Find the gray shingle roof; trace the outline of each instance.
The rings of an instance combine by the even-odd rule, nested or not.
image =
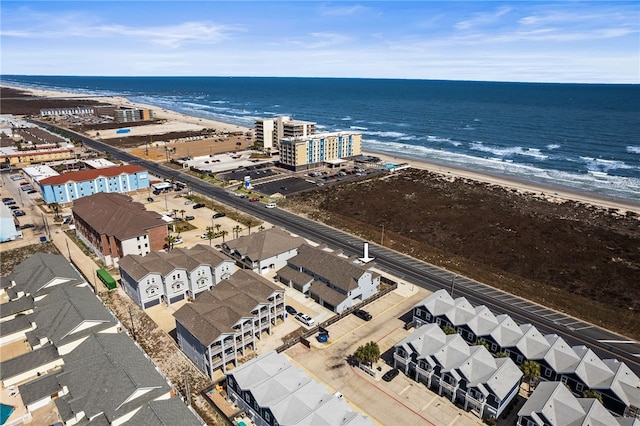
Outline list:
[[[176,269],[185,269],[189,273],[201,265],[208,265],[212,267],[216,267],[226,261],[232,261],[214,248],[199,243],[190,249],[176,248],[166,253],[162,252],[152,252],[144,256],[136,255],[128,255],[123,257],[119,262],[119,267],[132,277],[138,281],[150,273],[157,273],[164,276]]]
[[[346,291],[349,291],[358,288],[358,281],[368,270],[364,268],[336,255],[318,248],[303,244],[299,249],[298,255],[295,256],[288,261],[289,265],[303,269],[323,278],[329,281],[334,285]]]
[[[134,237],[146,234],[148,229],[167,225],[158,213],[146,210],[143,204],[137,202],[133,202],[130,196],[117,193],[98,192],[92,195],[80,198],[74,201],[73,213],[98,233],[113,236],[122,241]]]
[[[310,287],[310,293],[312,296],[314,295],[327,302],[334,306],[337,306],[348,298],[348,296],[328,286],[324,283],[316,280],[317,281],[313,281]]]
[[[67,285],[61,285],[50,292],[48,296],[36,302],[36,309],[32,317],[37,327],[32,333],[36,339],[46,337],[59,347],[63,344],[78,339],[94,332],[98,332],[117,325],[114,317],[107,311],[102,303],[88,286],[79,287]],[[76,329],[81,326],[86,327],[77,333]]]
[[[44,288],[49,284],[56,280],[73,284],[80,284],[86,281],[80,275],[62,255],[43,253],[36,253],[15,267],[13,273],[2,280],[3,286],[7,286],[14,280],[16,284],[15,289],[33,297],[47,293],[51,288]]]
[[[5,380],[51,362],[60,358],[57,349],[54,345],[48,345],[43,347],[3,362],[0,371],[0,379]]]
[[[272,228],[260,232],[256,232],[250,235],[240,237],[225,243],[223,245],[254,261],[266,259],[299,247],[306,242],[303,237],[295,237],[280,228]]]
[[[4,318],[12,316],[33,309],[35,305],[33,298],[29,296],[25,296],[20,298],[16,300],[10,301],[1,305],[2,307],[0,310],[0,317]]]
[[[171,389],[163,377],[156,371],[155,367],[125,333],[117,334],[92,334],[74,350],[63,357],[65,364],[62,372],[58,374],[61,385],[69,387],[69,395],[64,399],[68,407],[68,411],[76,414],[82,412],[89,418],[103,413],[111,423],[133,409],[168,393]],[[150,390],[129,401],[135,393],[145,389]]]
[[[14,320],[5,321],[0,323],[0,335],[7,336],[21,331],[24,332],[28,331],[31,327],[31,321],[32,315],[26,316],[17,316]],[[5,305],[2,305],[3,310]]]
[[[22,385],[18,386],[21,397],[24,404],[28,405],[54,394],[59,392],[62,389],[60,385],[56,374],[47,374]]]
[[[280,281],[286,283],[290,282],[299,286],[302,286],[313,281],[313,277],[307,273],[294,269],[289,266],[286,266],[278,270],[277,274],[280,278]]]
[[[169,399],[154,401],[150,401],[141,408],[128,422],[128,424],[139,426],[200,426],[202,425],[183,402],[179,399],[174,397]]]

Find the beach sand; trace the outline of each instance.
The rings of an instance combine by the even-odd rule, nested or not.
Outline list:
[[[574,192],[564,189],[539,185],[533,183],[515,180],[468,170],[403,157],[401,153],[397,156],[369,151],[365,155],[377,156],[386,162],[395,164],[406,163],[415,168],[429,171],[451,177],[457,177],[504,187],[535,196],[550,202],[556,202],[575,201],[608,209],[615,209],[621,212],[631,211],[640,214],[640,204],[618,199],[608,199],[590,194]],[[132,102],[121,96],[86,96],[68,92],[36,89],[27,89],[3,84],[2,87],[8,87],[26,92],[34,96],[51,98],[91,100],[107,104],[141,108],[153,110],[155,117],[167,121],[162,124],[148,125],[133,127],[128,135],[158,135],[180,131],[189,131],[205,129],[214,129],[222,132],[251,131],[252,129],[224,122],[196,117],[151,105]],[[106,131],[100,131],[100,138],[105,139],[117,137],[114,129]],[[162,150],[146,158],[161,159]],[[90,137],[96,137],[96,131],[86,132]],[[187,155],[187,147],[178,154]],[[243,143],[242,149],[248,144]]]

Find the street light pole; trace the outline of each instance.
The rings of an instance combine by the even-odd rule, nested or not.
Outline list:
[[[382,225],[381,240],[381,246],[384,246],[384,224]]]
[[[451,290],[450,294],[452,298],[453,297],[455,281],[457,277],[459,276],[455,275],[452,280],[451,285]]]

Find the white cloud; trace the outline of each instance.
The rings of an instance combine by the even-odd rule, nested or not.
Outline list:
[[[503,6],[494,11],[490,12],[474,13],[473,18],[461,21],[455,24],[455,28],[459,30],[466,30],[471,29],[478,26],[485,26],[489,24],[493,24],[499,21],[505,15],[513,10],[509,7]]]

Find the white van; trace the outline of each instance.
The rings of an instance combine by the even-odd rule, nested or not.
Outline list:
[[[274,203],[268,203],[264,206],[267,208],[271,208],[269,209],[275,208],[278,206]]]

